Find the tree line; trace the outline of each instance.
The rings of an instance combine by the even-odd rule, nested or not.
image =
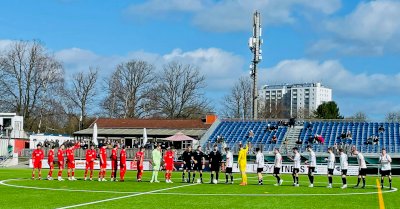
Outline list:
[[[101,78],[99,74],[100,67],[88,66],[87,70],[74,73],[70,76],[66,77],[65,69],[62,63],[49,52],[40,41],[15,41],[0,53],[0,87],[1,91],[0,102],[0,112],[14,112],[24,117],[24,127],[26,131],[39,132],[72,133],[79,129],[88,127],[96,117],[125,118],[197,118],[213,110],[204,94],[205,82],[205,76],[200,73],[200,69],[194,65],[172,62],[166,64],[159,70],[151,63],[141,60],[134,59],[118,64],[106,78]]]

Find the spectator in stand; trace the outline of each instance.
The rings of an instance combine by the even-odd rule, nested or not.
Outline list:
[[[254,132],[251,130],[250,129],[248,136],[249,138],[253,139],[254,137]]]
[[[346,143],[346,135],[343,131],[340,135],[340,139],[342,140],[342,143]]]
[[[303,143],[301,139],[299,138],[298,138],[295,143],[298,145],[301,145]]]
[[[348,139],[352,139],[352,135],[350,131],[347,131],[346,138]]]
[[[366,142],[364,143],[367,145],[372,145],[373,143],[373,137],[369,136],[371,137],[368,137]]]
[[[268,122],[266,130],[267,132],[271,131],[270,126],[270,124]]]
[[[313,126],[312,123],[313,122],[311,122],[307,124],[307,130],[311,130]]]
[[[277,138],[275,134],[272,138],[272,139],[271,143],[274,144],[278,143],[277,142]]]
[[[376,145],[379,143],[379,139],[378,136],[374,136],[373,139],[373,144]]]
[[[379,125],[381,126],[378,128],[379,133],[383,133],[385,131],[385,127],[384,129],[383,125]]]
[[[319,144],[324,144],[325,139],[321,136],[323,135],[317,135],[316,133],[315,138],[315,139],[318,143]]]
[[[315,138],[312,136],[310,136],[307,141],[308,144],[314,144]]]

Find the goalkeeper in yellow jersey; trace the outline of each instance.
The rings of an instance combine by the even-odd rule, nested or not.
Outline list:
[[[242,183],[241,181],[240,185],[243,186],[247,185],[247,177],[246,173],[247,159],[247,153],[249,149],[250,143],[249,141],[245,146],[244,148],[242,144],[239,145],[240,151],[239,149],[238,159],[238,163],[239,169],[241,173],[242,179]]]

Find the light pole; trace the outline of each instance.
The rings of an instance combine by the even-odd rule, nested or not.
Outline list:
[[[253,58],[252,63],[250,66],[250,73],[251,77],[253,80],[253,95],[252,93],[253,99],[253,104],[252,113],[253,119],[257,119],[258,117],[258,108],[257,101],[258,97],[257,86],[257,65],[262,59],[262,53],[261,46],[263,42],[261,38],[262,31],[260,18],[260,14],[257,10],[253,16],[253,36],[249,38],[249,40],[248,44],[250,49],[253,54]]]

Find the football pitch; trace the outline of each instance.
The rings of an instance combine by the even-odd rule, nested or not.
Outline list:
[[[339,176],[334,176],[334,188],[327,189],[327,176],[316,176],[314,188],[308,188],[308,178],[304,175],[300,176],[300,187],[292,187],[292,175],[282,175],[284,181],[282,186],[274,186],[276,180],[269,174],[264,176],[264,185],[259,186],[255,174],[249,174],[249,186],[239,186],[240,180],[240,174],[235,174],[235,184],[224,185],[225,174],[220,175],[220,181],[218,185],[208,184],[189,184],[181,182],[181,172],[174,172],[172,176],[173,185],[164,182],[164,172],[159,172],[160,183],[149,183],[151,172],[144,172],[144,182],[135,182],[136,171],[127,171],[125,182],[97,182],[98,170],[94,176],[96,181],[82,181],[83,174],[82,170],[77,171],[75,175],[78,181],[67,181],[30,180],[31,169],[8,169],[2,168],[0,172],[0,191],[1,197],[0,208],[292,208],[318,208],[325,208],[329,209],[336,208],[350,208],[354,209],[385,208],[390,209],[400,208],[400,195],[396,188],[400,186],[400,181],[398,177],[393,178],[393,190],[385,188],[380,193],[377,187],[377,176],[367,176],[367,187],[363,189],[356,189],[352,188],[357,181],[356,177],[348,177],[348,189],[340,190],[341,180]],[[204,173],[204,182],[209,182],[209,173]],[[49,170],[45,169],[43,173],[44,178]],[[387,178],[384,186],[388,185]],[[111,175],[108,170],[106,176]]]

